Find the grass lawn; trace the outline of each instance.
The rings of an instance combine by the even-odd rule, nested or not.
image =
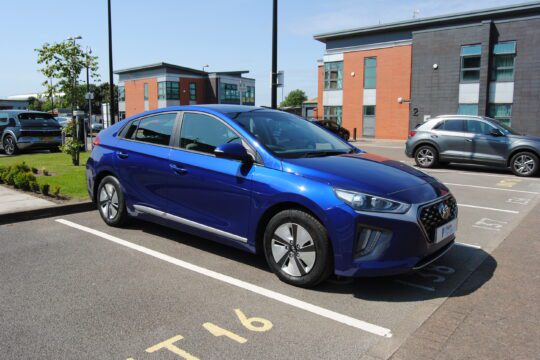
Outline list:
[[[60,195],[77,200],[83,200],[88,199],[86,187],[85,164],[91,152],[80,153],[80,166],[73,166],[69,155],[62,153],[41,153],[27,154],[5,157],[0,157],[0,166],[6,166],[24,162],[30,167],[34,167],[38,169],[39,173],[36,177],[39,184],[47,183],[52,187],[56,185],[60,186]],[[48,176],[42,176],[41,170],[44,168],[49,171],[52,175]]]

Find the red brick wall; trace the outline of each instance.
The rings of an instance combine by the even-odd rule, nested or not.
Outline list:
[[[376,137],[387,139],[407,139],[409,124],[409,107],[407,103],[399,104],[396,98],[410,99],[411,67],[411,46],[400,46],[388,48],[344,53],[343,78],[343,125],[353,133],[353,129],[357,128],[357,137],[362,135],[363,85],[363,70],[365,57],[377,57],[376,113]],[[322,101],[321,90],[323,86],[320,80],[321,75],[319,75],[319,96]],[[354,76],[350,75],[354,71]]]
[[[197,104],[201,104],[206,103],[206,88],[207,80],[203,78],[180,78],[180,105],[190,105],[189,92],[189,82],[196,82],[197,96]]]
[[[125,107],[126,117],[128,117],[145,111],[144,106],[144,83],[148,83],[149,110],[156,109],[158,104],[157,99],[157,78],[146,78],[148,79],[130,80],[124,82],[125,90]]]

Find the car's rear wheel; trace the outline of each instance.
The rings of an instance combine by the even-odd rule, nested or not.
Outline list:
[[[16,141],[13,136],[9,135],[6,135],[3,140],[3,148],[6,155],[16,155],[19,151],[18,147],[17,146]]]
[[[539,161],[538,156],[530,152],[519,152],[512,157],[510,164],[512,170],[515,175],[522,177],[530,177],[535,175],[538,171],[539,165]]]
[[[432,168],[437,166],[439,161],[438,154],[437,150],[433,147],[428,145],[423,145],[418,148],[415,153],[415,161],[418,166],[424,168]]]
[[[118,180],[112,176],[106,176],[101,180],[97,193],[97,204],[99,212],[102,218],[108,225],[118,227],[126,223],[128,216],[125,205],[124,197]]]
[[[285,210],[275,215],[268,223],[264,236],[264,247],[266,259],[272,271],[284,282],[301,287],[312,287],[325,280],[332,273],[332,252],[326,230],[320,222],[308,213],[298,210]]]

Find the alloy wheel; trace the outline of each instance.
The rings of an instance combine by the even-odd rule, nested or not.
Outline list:
[[[272,255],[274,260],[283,272],[291,276],[297,277],[306,275],[312,270],[316,260],[316,253],[315,244],[311,236],[307,230],[299,224],[293,223],[286,223],[279,226],[274,233],[271,242]]]
[[[417,159],[419,163],[423,166],[429,166],[433,163],[434,159],[434,154],[430,149],[426,148],[424,148],[419,151],[417,155]]]
[[[10,136],[7,136],[4,141],[4,145],[3,145],[5,153],[8,155],[10,155],[14,154],[15,150],[15,143],[14,139]]]
[[[119,203],[118,194],[115,187],[110,183],[106,183],[101,189],[99,196],[99,204],[100,210],[104,217],[110,220],[114,219],[118,213],[119,209]]]
[[[517,172],[522,175],[528,175],[534,170],[535,166],[535,162],[533,158],[525,154],[518,156],[515,160],[513,165],[516,172]]]

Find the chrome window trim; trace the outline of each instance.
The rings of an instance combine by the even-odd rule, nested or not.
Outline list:
[[[247,238],[237,235],[206,225],[190,220],[165,212],[149,207],[142,205],[134,205],[134,208],[139,211],[169,220],[185,225],[201,230],[205,231],[237,241],[244,243],[247,243]]]
[[[117,133],[118,134],[117,138],[121,140],[138,143],[156,146],[167,148],[175,148],[171,144],[173,139],[181,111],[177,110],[173,110],[175,111],[170,111],[162,112],[151,114],[128,121]],[[132,123],[136,121],[141,121],[149,117],[162,115],[167,114],[171,114],[176,112],[176,117],[174,121],[171,137],[170,142],[169,140],[169,145],[164,145],[147,142],[138,140],[125,138],[123,133],[124,129]],[[138,130],[139,125],[137,125]]]

